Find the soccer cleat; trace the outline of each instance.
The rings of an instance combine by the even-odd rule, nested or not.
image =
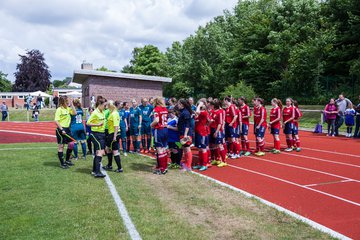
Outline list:
[[[160,175],[161,175],[161,171],[158,169],[157,169],[153,171],[153,174]]]
[[[125,151],[124,155],[126,158],[128,156],[126,152]]]
[[[244,155],[245,151],[240,151],[239,155],[242,156],[240,155]]]
[[[70,167],[66,164],[62,164],[59,166],[63,169],[68,169]]]
[[[202,166],[199,170],[199,171],[203,171],[207,170],[207,166]]]
[[[194,169],[200,169],[202,167],[199,165],[197,165],[192,168]]]
[[[141,153],[145,153],[145,150],[143,149],[139,152]]]
[[[67,164],[65,165],[71,166],[75,165],[69,160],[64,162]]]
[[[93,176],[96,178],[103,178],[107,175],[104,175],[104,174],[100,172],[101,173],[97,173]]]
[[[241,154],[237,154],[236,157],[236,158],[240,158],[241,156]]]
[[[258,156],[264,156],[266,154],[264,152],[258,151],[260,152],[256,152],[255,155]]]
[[[290,152],[294,150],[291,148],[287,148],[283,151],[288,152]]]
[[[228,166],[228,164],[224,162],[221,162],[221,163],[217,165],[217,166],[221,168],[222,167]]]
[[[81,158],[84,160],[86,160],[86,155],[85,155]]]
[[[271,153],[276,154],[280,154],[281,153],[280,150],[276,150],[276,149]]]
[[[149,153],[149,150],[145,150],[144,153],[147,154]]]
[[[160,173],[163,175],[166,175],[164,174],[168,173],[168,169],[166,169]]]
[[[78,157],[75,157],[74,160],[77,161],[78,161]]]
[[[122,167],[121,169],[118,169],[113,172],[121,173],[123,172],[123,171]]]
[[[231,154],[230,157],[232,159],[236,159],[237,158],[236,154]]]
[[[211,165],[217,165],[221,163],[221,161],[215,160],[214,159],[211,163]]]
[[[299,148],[296,148],[296,151],[299,152],[301,151],[301,148],[297,147]]]
[[[95,174],[95,172],[92,171],[91,174],[93,177]]]
[[[105,165],[107,166],[101,167],[105,170],[112,170],[114,168],[111,166]]]
[[[245,152],[244,156],[248,156],[251,155],[251,152],[247,151],[248,152]]]
[[[278,151],[274,148],[269,151],[272,152],[272,153],[276,151]]]

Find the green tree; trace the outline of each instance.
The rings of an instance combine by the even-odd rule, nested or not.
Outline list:
[[[4,73],[0,71],[0,92],[10,92],[12,90],[12,86],[11,82],[7,79],[7,74],[4,74]]]
[[[51,75],[48,69],[48,65],[45,63],[45,59],[42,53],[38,50],[32,49],[34,50],[27,51],[25,55],[20,55],[20,63],[16,66],[17,71],[14,74],[16,79],[13,88],[14,91],[25,92],[31,92],[40,90],[45,92],[49,88]]]
[[[101,67],[96,69],[96,71],[112,72],[116,72],[117,71],[111,70],[109,69],[104,66]]]
[[[246,85],[245,81],[241,81],[234,85],[231,85],[225,88],[225,89],[220,95],[222,98],[227,96],[231,96],[235,98],[239,98],[243,96],[247,98],[247,99],[251,99],[256,96],[256,94],[254,90],[251,86],[247,85]]]

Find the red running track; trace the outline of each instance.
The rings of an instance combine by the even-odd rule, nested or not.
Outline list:
[[[202,173],[207,176],[228,184],[257,196],[289,210],[353,239],[360,239],[360,155],[359,140],[343,138],[333,138],[302,131],[300,134],[302,147],[301,153],[292,152],[275,155],[268,153],[263,157],[249,156],[234,160],[228,159],[229,166],[224,168],[213,167]],[[3,130],[10,131],[20,131],[50,135],[54,135],[55,123],[41,123],[0,123],[0,136],[4,134]],[[272,138],[268,133],[265,140],[272,143]],[[9,134],[9,142],[14,140]],[[21,142],[24,138],[16,138]],[[53,142],[55,138],[48,137]],[[251,134],[249,139],[254,140]],[[281,135],[284,144],[284,137]],[[268,147],[272,147],[269,142]],[[36,140],[40,139],[39,135]]]

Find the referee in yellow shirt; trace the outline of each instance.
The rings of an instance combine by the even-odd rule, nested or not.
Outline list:
[[[90,136],[93,143],[95,152],[95,156],[93,162],[93,173],[94,177],[98,178],[102,178],[106,176],[107,175],[102,174],[100,170],[100,165],[102,158],[104,154],[105,142],[105,115],[104,110],[106,103],[105,99],[101,97],[98,97],[96,103],[96,108],[90,116],[90,117],[87,122],[87,125],[91,127],[91,132]]]
[[[110,112],[109,116],[107,120],[108,130],[108,134],[106,137],[106,150],[108,157],[108,162],[107,166],[103,167],[106,170],[112,170],[112,158],[114,157],[116,163],[118,168],[115,172],[119,172],[119,173],[123,172],[122,165],[121,167],[121,162],[119,150],[120,145],[119,147],[120,131],[119,133],[120,117],[117,108],[119,107],[120,103],[119,101],[114,102],[110,100],[109,103],[108,108]]]
[[[70,100],[71,107],[68,106],[69,104],[67,96],[61,96],[59,100],[59,106],[56,111],[55,116],[55,122],[57,126],[56,133],[57,140],[58,146],[58,157],[61,165],[60,166],[61,168],[66,169],[70,166],[74,165],[70,160],[71,153],[73,148],[72,139],[70,129],[71,114],[75,114],[76,112],[75,108]],[[69,144],[66,153],[66,159],[64,162],[63,156],[64,144]]]

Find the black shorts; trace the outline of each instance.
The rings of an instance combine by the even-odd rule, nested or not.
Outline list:
[[[73,141],[69,138],[72,137],[71,132],[69,128],[63,128],[63,131],[64,129],[66,135],[62,134],[62,132],[58,127],[56,130],[57,143],[60,144],[67,144]]]
[[[115,142],[113,139],[114,137],[114,133],[113,133],[106,135],[106,147],[107,147],[114,151],[115,150],[119,150],[120,145],[119,147],[120,134],[119,133],[116,137],[116,138]]]
[[[96,132],[92,132],[91,134],[90,132],[90,136],[92,143],[93,143],[95,152],[98,150],[104,150],[105,148],[105,133]]]

